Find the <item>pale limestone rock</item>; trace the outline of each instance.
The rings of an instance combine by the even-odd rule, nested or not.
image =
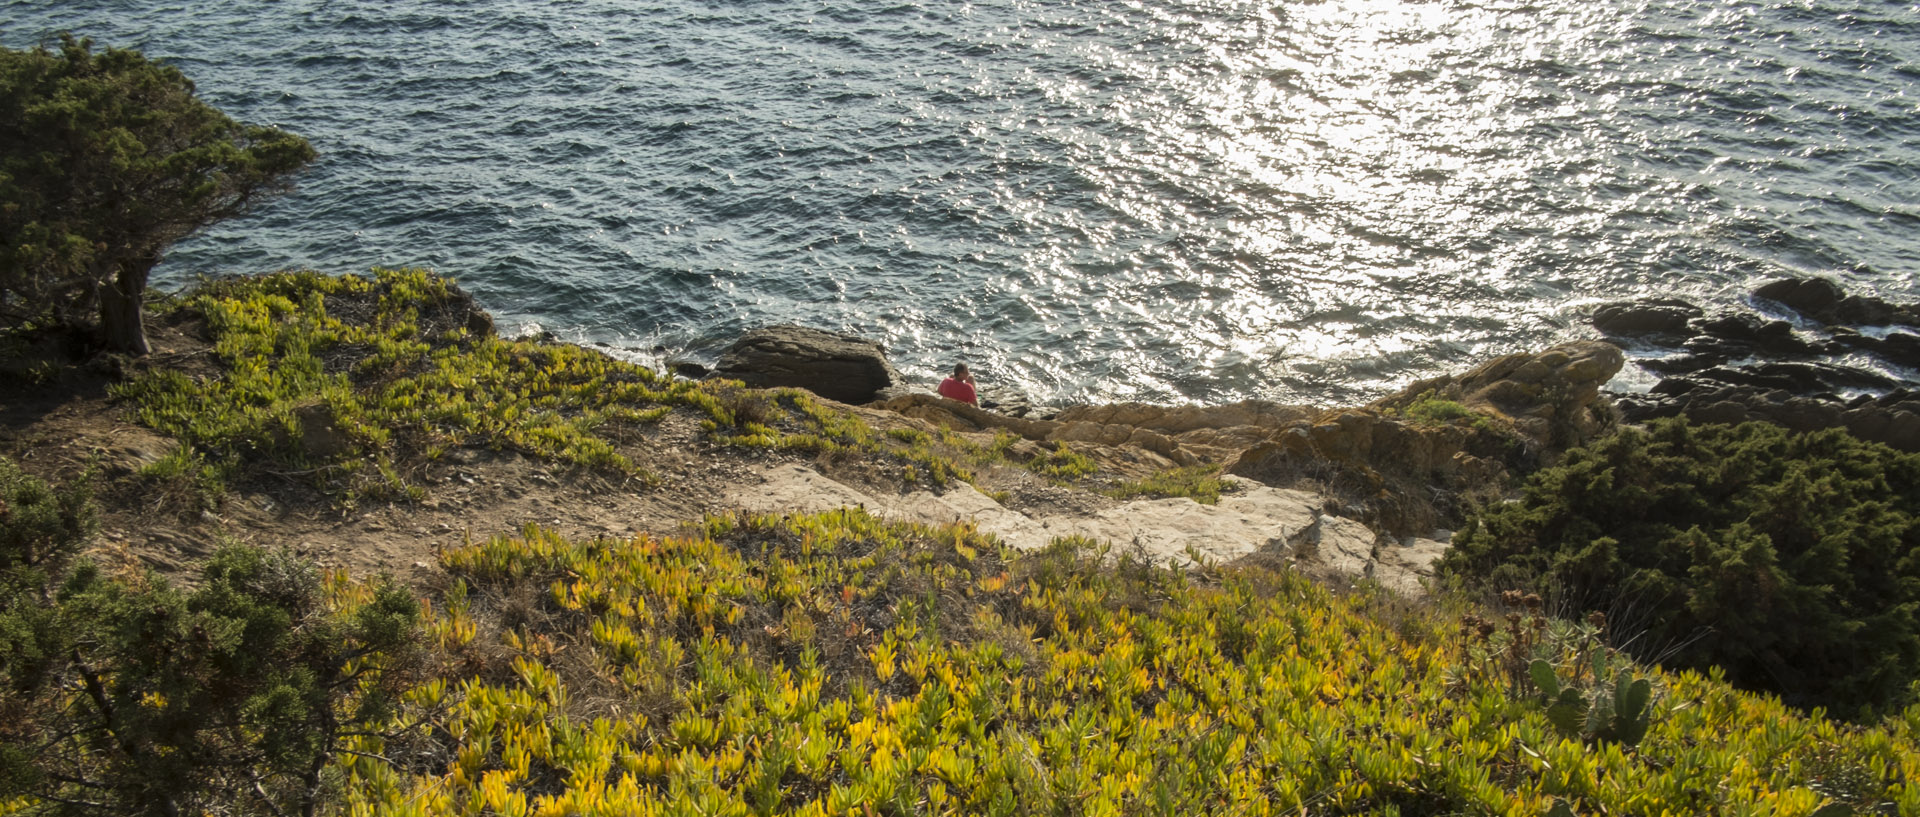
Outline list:
[[[785,463],[764,470],[760,485],[740,485],[726,501],[745,510],[767,513],[814,512],[858,506],[884,518],[925,524],[970,523],[1018,550],[1038,549],[1063,536],[1079,536],[1110,544],[1117,552],[1134,549],[1157,562],[1190,565],[1194,554],[1209,562],[1225,563],[1263,551],[1278,551],[1303,563],[1355,578],[1370,577],[1398,593],[1421,594],[1420,578],[1431,574],[1432,555],[1424,548],[1389,547],[1390,558],[1376,558],[1380,537],[1360,522],[1324,513],[1325,498],[1309,492],[1274,488],[1231,476],[1239,490],[1223,495],[1218,505],[1206,506],[1185,498],[1132,501],[1084,515],[1063,514],[1031,517],[998,504],[967,484],[955,485],[941,495],[923,491],[902,497],[874,497],[824,476],[805,466]]]
[[[1003,429],[1032,440],[1044,440],[1062,424],[1056,422],[1008,416],[932,394],[907,394],[893,397],[874,404],[873,408],[884,410],[959,431],[987,431]]]

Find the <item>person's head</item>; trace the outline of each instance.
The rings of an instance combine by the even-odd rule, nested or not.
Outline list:
[[[955,378],[967,378],[970,374],[967,366],[964,363],[955,365],[952,376]]]

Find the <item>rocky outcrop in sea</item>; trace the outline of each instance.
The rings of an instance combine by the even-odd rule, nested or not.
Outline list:
[[[1633,423],[1674,415],[1709,423],[1770,422],[1800,432],[1842,427],[1858,437],[1908,451],[1920,450],[1920,394],[1912,375],[1920,370],[1920,306],[1849,294],[1826,279],[1806,278],[1773,281],[1752,292],[1751,309],[1709,315],[1695,305],[1676,299],[1653,299],[1605,304],[1594,312],[1591,323],[1612,341],[1632,353],[1634,365],[1661,377],[1648,392],[1611,394],[1624,419]]]

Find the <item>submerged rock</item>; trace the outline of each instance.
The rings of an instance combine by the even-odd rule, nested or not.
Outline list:
[[[878,393],[902,380],[879,344],[854,336],[797,326],[775,326],[751,330],[728,348],[719,359],[713,375],[738,380],[753,388],[798,387],[839,402],[861,404],[873,401]]]
[[[682,360],[674,360],[667,363],[668,370],[675,375],[692,380],[698,380],[706,377],[711,374],[711,370],[706,366],[696,361]]]

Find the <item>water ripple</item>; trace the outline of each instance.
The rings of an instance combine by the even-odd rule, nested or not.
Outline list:
[[[343,272],[419,263],[456,275],[509,322],[535,323],[573,338],[707,355],[743,327],[787,320],[883,337],[904,369],[926,377],[958,358],[1043,400],[1354,400],[1488,356],[1582,334],[1580,311],[1603,299],[1677,294],[1724,306],[1770,275],[1819,273],[1891,298],[1920,297],[1920,211],[1911,192],[1920,168],[1920,7],[1876,0],[1635,0],[1311,0],[1283,5],[1247,0],[987,0],[965,4],[660,0],[642,7],[605,0],[501,8],[451,0],[291,0],[248,7],[111,0],[0,0],[0,33],[15,48],[63,28],[168,58],[195,78],[203,95],[244,120],[280,124],[310,137],[324,156],[293,195],[179,245],[159,279],[293,267]]]

